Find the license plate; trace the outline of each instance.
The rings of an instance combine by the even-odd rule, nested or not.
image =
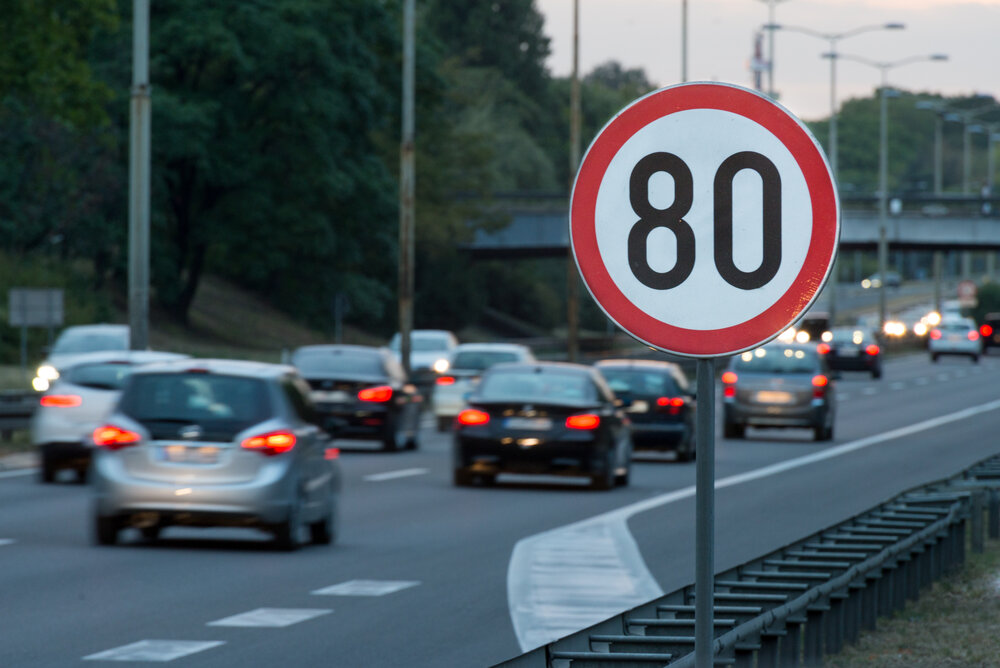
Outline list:
[[[172,444],[161,448],[161,456],[164,461],[176,463],[212,464],[218,461],[219,448],[214,446],[192,446],[177,444]]]
[[[838,355],[842,357],[855,357],[859,355],[859,350],[855,348],[847,348],[843,349],[838,349]]]
[[[311,393],[311,397],[315,402],[336,403],[345,403],[349,401],[350,395],[344,391],[314,391]]]
[[[649,405],[647,401],[641,400],[635,400],[626,410],[626,412],[631,413],[647,413],[649,410]]]
[[[783,391],[759,391],[756,395],[757,402],[764,404],[788,404],[793,402],[794,398],[791,393]]]
[[[552,426],[552,421],[548,418],[532,418],[512,417],[506,419],[505,426],[510,429],[527,430],[549,430]]]

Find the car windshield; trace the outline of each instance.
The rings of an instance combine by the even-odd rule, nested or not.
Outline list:
[[[846,329],[837,329],[832,331],[832,342],[837,343],[851,343],[859,345],[869,338],[865,334],[862,330]]]
[[[629,392],[637,396],[647,396],[654,397],[675,396],[679,393],[679,389],[671,374],[660,371],[638,369],[616,368],[602,368],[601,372],[611,388],[616,393]]]
[[[485,376],[477,391],[478,398],[490,401],[544,402],[548,401],[571,402],[596,400],[596,391],[589,377],[583,374],[552,371],[537,372],[533,369],[494,372]]]
[[[446,336],[427,334],[411,334],[411,352],[423,352],[446,351],[449,349],[448,340]],[[401,347],[401,338],[397,333],[390,343],[390,347],[394,352],[399,352]]]
[[[126,379],[133,369],[131,364],[123,362],[109,362],[105,363],[83,364],[72,367],[63,376],[68,382],[78,385],[97,389],[118,390],[122,388]]]
[[[777,346],[775,347],[765,347],[743,353],[736,358],[733,363],[734,370],[752,373],[779,374],[812,373],[818,369],[818,361],[816,353],[802,348]]]
[[[520,359],[516,353],[509,351],[461,351],[456,354],[451,366],[454,369],[482,371],[496,364],[506,362],[515,362]]]
[[[205,431],[201,440],[218,441],[231,441],[238,432],[273,416],[265,382],[261,379],[201,373],[151,373],[132,376],[123,394],[118,410],[147,427],[155,438],[175,436],[178,425],[198,425]]]
[[[68,354],[103,351],[128,350],[128,338],[126,334],[102,333],[77,333],[69,332],[59,337],[52,349],[52,354]]]
[[[299,369],[304,376],[311,376],[325,374],[351,374],[377,376],[385,375],[380,355],[364,351],[330,350],[299,350],[292,356],[292,364]]]

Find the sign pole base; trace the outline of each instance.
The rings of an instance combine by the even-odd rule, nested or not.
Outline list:
[[[697,668],[712,668],[714,656],[714,494],[715,470],[715,367],[713,358],[698,358],[696,368],[697,382],[696,453],[696,537],[695,618],[695,658]]]

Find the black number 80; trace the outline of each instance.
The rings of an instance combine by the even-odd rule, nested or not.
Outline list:
[[[724,280],[736,288],[748,290],[762,287],[773,279],[781,265],[781,180],[777,168],[768,158],[758,152],[744,151],[732,155],[722,162],[716,173],[714,181],[714,258],[717,269]],[[694,267],[695,255],[695,239],[693,230],[683,218],[691,208],[693,197],[693,177],[686,163],[676,155],[666,152],[657,152],[646,156],[637,163],[630,176],[629,190],[630,204],[639,218],[630,231],[627,244],[630,269],[639,281],[652,289],[665,290],[677,287],[687,279]],[[760,267],[746,273],[735,266],[733,258],[733,185],[736,174],[745,169],[753,170],[761,177],[763,192],[763,251]],[[648,235],[659,226],[674,232],[677,246],[675,265],[669,271],[659,272],[650,267],[647,255]],[[649,200],[649,180],[657,172],[666,172],[674,179],[674,202],[665,209],[654,208]]]

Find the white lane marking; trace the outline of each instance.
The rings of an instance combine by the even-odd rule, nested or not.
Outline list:
[[[890,384],[890,390],[892,390],[896,391],[901,390],[905,388],[905,383],[898,381],[897,381]]]
[[[942,382],[950,380],[950,375],[947,373],[939,373],[936,377],[937,380]]]
[[[0,479],[18,477],[29,475],[36,473],[37,469],[35,468],[28,468],[24,469],[18,469],[7,471],[0,471]]]
[[[406,581],[353,580],[312,591],[312,595],[356,596],[382,596],[420,585],[420,581]]]
[[[258,608],[258,609],[228,617],[208,623],[209,626],[246,627],[285,627],[324,615],[332,613],[332,609],[293,609],[271,608]]]
[[[3,546],[10,545],[16,542],[14,539],[4,538],[0,540],[0,546]]]
[[[223,641],[191,641],[169,640],[143,640],[138,642],[83,657],[84,660],[129,661],[166,662],[225,644]]]
[[[643,500],[599,515],[522,539],[515,545],[508,568],[507,584],[509,612],[522,651],[527,651],[604,619],[664,594],[649,572],[627,527],[628,519],[639,513],[695,496],[696,486],[690,486]],[[1000,409],[1000,399],[857,440],[810,454],[718,480],[714,483],[717,490],[765,478],[900,438]],[[599,583],[611,583],[599,590],[587,589],[596,583],[581,581],[580,552],[601,555]],[[606,543],[609,538],[618,542],[613,546]]]
[[[915,380],[916,385],[925,386],[923,385],[928,385],[930,383],[930,379],[926,377],[919,377],[915,379]]]
[[[879,393],[879,389],[874,387],[865,387],[862,391],[863,394],[867,396],[871,396]]]
[[[428,473],[428,469],[424,468],[412,468],[364,476],[362,480],[373,482],[379,482],[408,477],[423,475]]]

